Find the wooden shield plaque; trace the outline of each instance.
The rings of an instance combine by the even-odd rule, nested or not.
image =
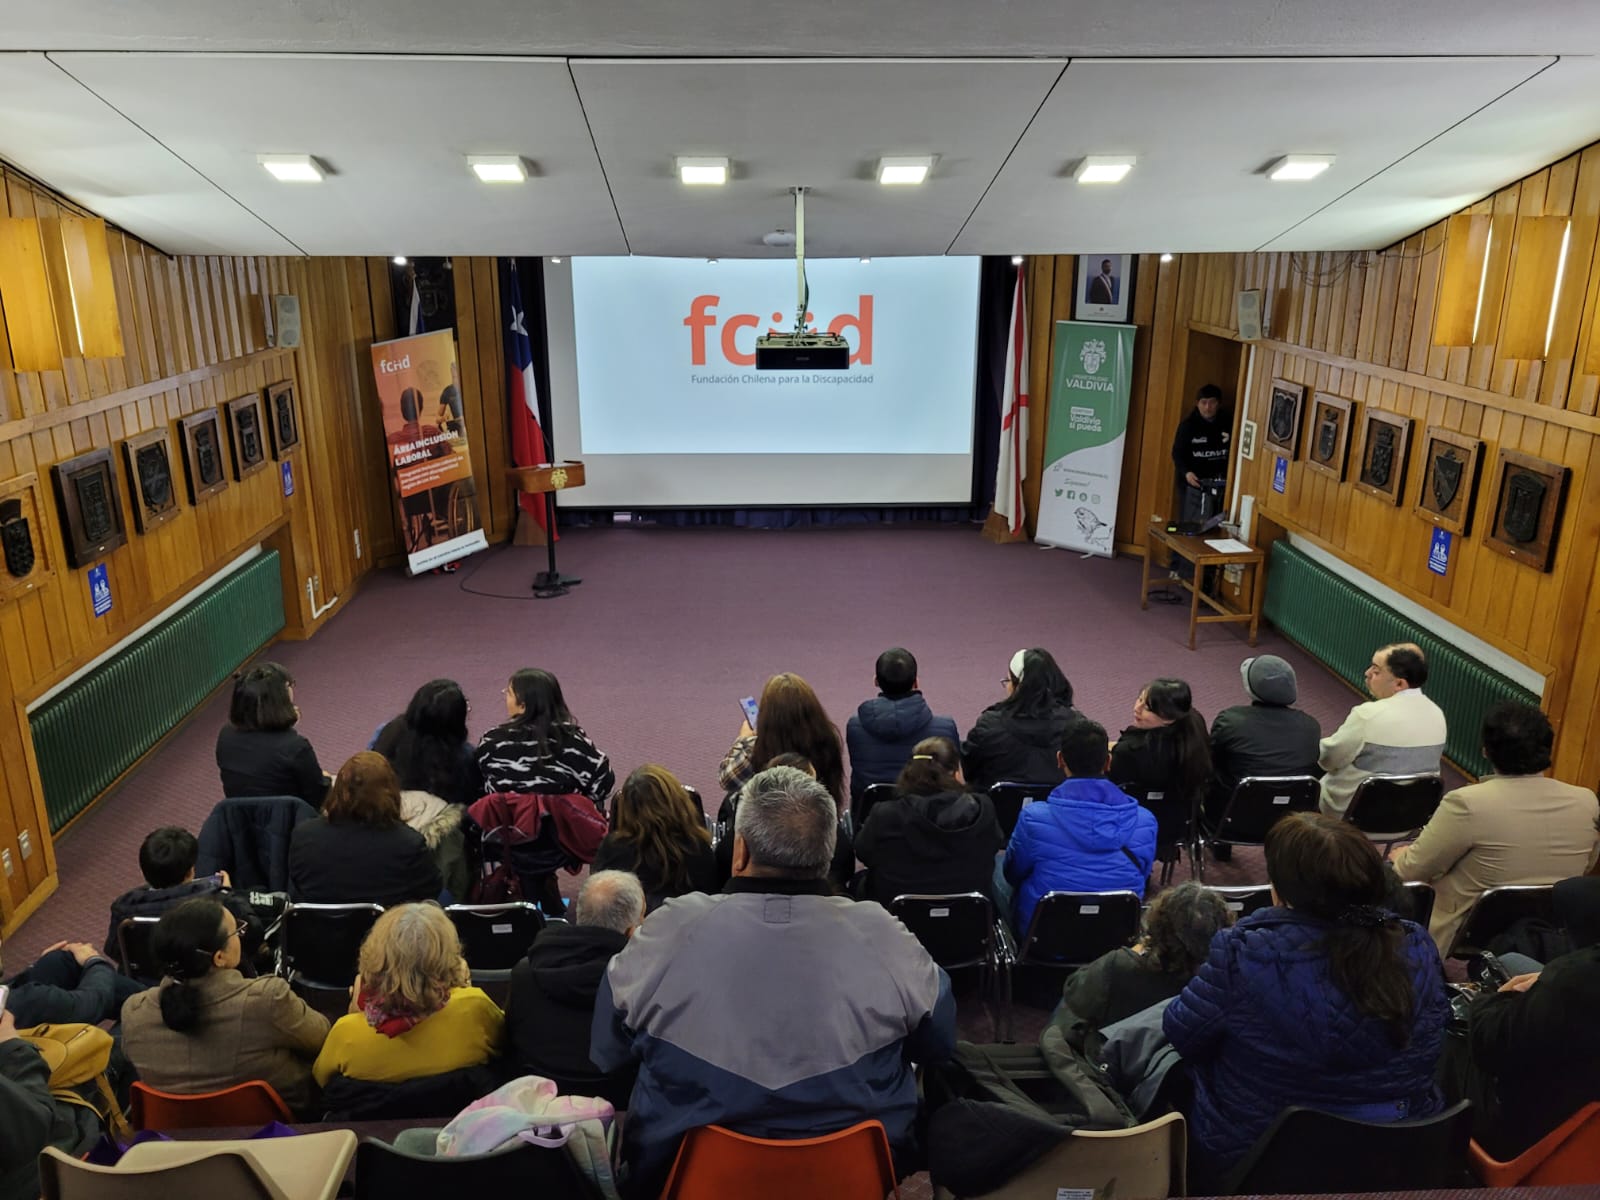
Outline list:
[[[266,465],[268,460],[267,433],[263,426],[261,401],[257,395],[252,394],[229,401],[226,406],[228,417],[230,451],[235,479],[241,481]]]
[[[1408,461],[1411,418],[1369,407],[1363,415],[1361,441],[1358,453],[1355,486],[1360,490],[1397,505],[1403,490]]]
[[[300,435],[293,383],[289,380],[267,386],[265,395],[266,401],[265,420],[268,426],[274,459],[282,460],[300,441]]]
[[[52,481],[62,522],[63,536],[69,564],[73,567],[87,566],[126,542],[126,530],[109,449],[99,449],[52,466]]]
[[[1450,532],[1463,536],[1469,534],[1476,500],[1485,443],[1475,437],[1439,427],[1428,427],[1424,437],[1422,480],[1414,510],[1417,515]]]
[[[176,516],[181,508],[169,429],[164,426],[129,438],[123,442],[124,461],[130,490],[135,528],[141,534],[146,533]]]
[[[30,473],[0,483],[0,546],[4,552],[0,567],[0,602],[35,589],[53,577],[37,474]]]
[[[1328,476],[1340,483],[1345,479],[1353,405],[1350,400],[1317,392],[1313,398],[1305,464],[1309,469]]]
[[[195,503],[226,488],[228,479],[219,415],[215,409],[204,409],[180,420],[180,433],[185,471],[191,503]]]
[[[1570,476],[1570,468],[1503,447],[1499,452],[1495,475],[1493,519],[1484,543],[1491,549],[1545,572],[1551,569]]]
[[[1295,458],[1298,449],[1302,410],[1305,394],[1304,386],[1280,379],[1273,381],[1269,396],[1266,426],[1266,442],[1278,454],[1291,460]]]

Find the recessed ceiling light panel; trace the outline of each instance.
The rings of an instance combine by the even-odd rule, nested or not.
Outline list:
[[[468,155],[467,159],[469,166],[481,181],[487,183],[522,183],[528,178],[527,164],[520,156],[492,155]]]
[[[1268,166],[1267,173],[1269,178],[1275,181],[1306,181],[1317,177],[1330,168],[1334,161],[1334,155],[1287,155],[1276,160]]]
[[[680,180],[684,185],[701,186],[721,186],[727,183],[730,172],[729,158],[723,157],[689,157],[681,156],[676,158],[675,163]]]
[[[1138,159],[1132,155],[1089,155],[1078,163],[1073,172],[1074,179],[1081,184],[1112,184],[1120,182],[1132,169]]]
[[[903,185],[917,185],[923,183],[931,170],[934,160],[933,156],[895,156],[880,158],[878,166],[877,177],[880,184],[892,186]]]
[[[257,156],[260,164],[279,181],[288,182],[320,182],[323,178],[324,172],[320,163],[311,155],[274,155],[262,154]]]

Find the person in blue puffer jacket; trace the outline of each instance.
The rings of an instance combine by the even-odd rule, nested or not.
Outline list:
[[[1108,737],[1101,725],[1079,715],[1066,722],[1056,760],[1068,777],[1043,802],[1025,805],[995,875],[995,896],[1002,910],[1012,914],[1017,932],[1025,935],[1037,903],[1047,892],[1131,890],[1142,898],[1156,851],[1157,818],[1105,777],[1109,760]]]
[[[1389,1121],[1430,1116],[1443,1107],[1434,1079],[1450,1012],[1440,958],[1427,930],[1383,908],[1387,882],[1377,849],[1356,827],[1321,814],[1300,812],[1280,820],[1266,836],[1265,858],[1275,906],[1259,910],[1214,937],[1208,960],[1164,1013],[1163,1030],[1189,1070],[1195,1092],[1188,1110],[1190,1189],[1200,1195],[1217,1188],[1284,1108],[1295,1104],[1367,1121]]]

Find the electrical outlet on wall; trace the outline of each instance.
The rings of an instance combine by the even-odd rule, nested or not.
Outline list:
[[[33,849],[30,836],[27,830],[19,832],[18,840],[21,858],[25,860],[30,857]]]
[[[14,876],[14,868],[12,856],[9,849],[0,849],[0,867],[3,867],[4,874],[7,878]]]
[[[362,548],[361,537],[359,529],[353,529],[352,532],[354,543],[354,549],[355,557],[358,561],[362,556]]]

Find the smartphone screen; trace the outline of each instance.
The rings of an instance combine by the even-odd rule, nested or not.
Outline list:
[[[758,710],[756,697],[745,697],[739,702],[745,718],[752,730],[756,728]]]

